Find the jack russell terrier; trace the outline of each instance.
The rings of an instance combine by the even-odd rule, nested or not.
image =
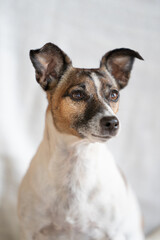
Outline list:
[[[127,184],[115,163],[113,158],[106,146],[106,142],[111,138],[117,134],[119,127],[119,121],[116,115],[119,103],[119,91],[127,85],[135,58],[143,59],[138,53],[130,49],[124,48],[112,50],[104,55],[100,63],[100,67],[96,69],[88,69],[74,68],[69,57],[60,49],[55,45],[51,43],[46,43],[42,48],[30,51],[30,57],[36,72],[36,80],[46,92],[48,101],[48,107],[46,113],[45,129],[43,139],[20,186],[19,195],[18,211],[23,234],[23,240],[143,240],[142,219],[136,199],[129,185]]]

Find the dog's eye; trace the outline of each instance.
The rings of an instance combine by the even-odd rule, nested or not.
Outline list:
[[[110,98],[110,100],[115,102],[118,101],[119,97],[119,92],[116,90],[111,90],[109,98]]]
[[[75,90],[71,92],[70,95],[71,99],[76,101],[81,100],[82,100],[86,99],[86,95],[84,91],[80,90]]]

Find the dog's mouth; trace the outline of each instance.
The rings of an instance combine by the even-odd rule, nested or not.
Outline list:
[[[111,138],[112,137],[107,135],[107,136],[102,135],[98,135],[92,134],[92,136],[97,138],[107,140]]]

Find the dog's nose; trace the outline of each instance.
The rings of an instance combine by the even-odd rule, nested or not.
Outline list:
[[[118,130],[119,126],[119,122],[117,118],[113,116],[111,117],[103,117],[100,121],[100,125],[102,129],[103,132],[113,133],[114,132],[117,130]]]

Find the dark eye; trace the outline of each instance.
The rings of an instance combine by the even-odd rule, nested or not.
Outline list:
[[[116,90],[111,90],[109,98],[110,98],[110,100],[115,102],[118,101],[119,97],[119,92]]]
[[[71,92],[70,95],[71,99],[76,101],[81,100],[82,100],[86,99],[86,95],[84,91],[80,90],[75,90]]]

